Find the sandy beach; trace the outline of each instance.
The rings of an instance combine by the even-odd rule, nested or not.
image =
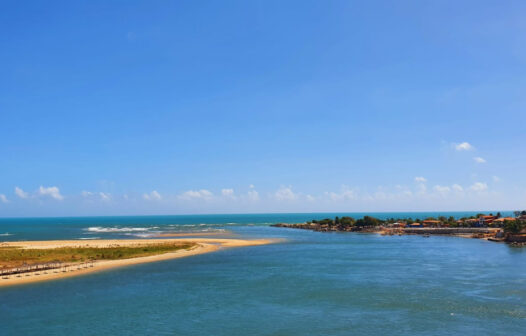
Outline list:
[[[64,247],[94,247],[98,248],[136,246],[168,243],[181,242],[189,242],[198,244],[189,249],[155,255],[125,259],[95,261],[88,267],[80,267],[75,265],[68,268],[67,273],[60,270],[56,270],[38,271],[4,277],[0,278],[0,287],[5,286],[9,286],[44,281],[54,280],[62,278],[77,276],[118,267],[185,257],[212,252],[216,251],[223,248],[228,248],[264,245],[278,242],[278,240],[264,239],[253,240],[237,239],[193,238],[182,238],[178,239],[146,239],[124,240],[66,240],[44,241],[28,241],[6,242],[0,243],[0,247],[19,247],[29,249],[48,249]]]

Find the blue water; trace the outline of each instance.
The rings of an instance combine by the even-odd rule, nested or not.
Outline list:
[[[296,222],[314,218],[333,217],[325,214],[259,215],[34,219],[0,219],[0,232],[13,233],[0,239],[40,239],[89,237],[95,235],[102,238],[125,237],[160,231],[227,230],[228,234],[241,237],[278,237],[288,239],[284,243],[262,246],[230,249],[208,254],[116,269],[80,277],[0,289],[0,335],[326,335],[524,335],[526,331],[526,250],[480,240],[449,237],[391,236],[350,233],[325,233],[269,227],[267,222]],[[142,228],[146,231],[115,231],[124,228]]]
[[[281,214],[248,214],[153,216],[74,217],[52,218],[0,218],[0,241],[64,239],[97,239],[149,237],[156,234],[171,232],[220,232],[246,226],[267,226],[278,222],[289,223],[299,223],[314,219],[333,218],[337,216],[350,216],[358,219],[367,214],[381,219],[392,218],[418,218],[423,219],[427,217],[452,216],[456,218],[472,216],[480,212],[383,212],[381,213],[303,213]],[[511,211],[500,211],[503,216],[512,215]]]

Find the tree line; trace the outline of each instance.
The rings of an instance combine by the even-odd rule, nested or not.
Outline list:
[[[460,221],[456,220],[453,216],[445,217],[446,216],[432,217],[427,217],[423,219],[403,218],[388,218],[384,220],[370,216],[365,216],[359,219],[354,219],[353,217],[347,216],[331,218],[327,218],[319,220],[314,219],[306,223],[308,224],[316,224],[322,226],[335,227],[333,228],[343,229],[355,226],[358,227],[374,227],[399,222],[403,222],[408,224],[420,223],[424,220],[432,220],[440,222],[441,225],[446,225],[449,227],[469,227],[468,219],[476,219],[486,215],[481,213],[474,216],[460,218]],[[526,211],[515,211],[516,220],[505,220],[504,223],[503,228],[505,232],[514,233],[520,233],[526,226],[526,220],[519,220],[520,216],[526,216]],[[497,219],[502,217],[499,211],[495,216]],[[489,216],[493,216],[491,212]]]

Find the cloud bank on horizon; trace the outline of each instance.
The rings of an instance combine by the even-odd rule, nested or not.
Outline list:
[[[29,216],[332,211],[484,210],[526,208],[526,158],[522,155],[526,141],[526,99],[525,1],[487,4],[472,0],[457,2],[335,2],[330,4],[294,0],[285,2],[174,2],[158,4],[135,2],[9,2],[0,10],[0,28],[4,33],[0,47],[0,137],[0,216]]]
[[[473,210],[485,208],[496,209],[507,209],[502,201],[507,201],[505,196],[498,188],[501,179],[495,175],[491,177],[490,187],[487,182],[477,181],[464,185],[453,183],[449,185],[432,184],[425,176],[415,176],[412,183],[380,186],[371,189],[341,185],[338,190],[309,193],[295,189],[292,185],[278,187],[274,191],[268,190],[260,195],[253,183],[238,191],[233,188],[222,188],[216,192],[206,189],[190,190],[175,192],[168,190],[162,194],[156,190],[141,194],[137,192],[127,193],[111,193],[99,191],[83,191],[77,194],[62,195],[58,186],[46,187],[42,186],[31,192],[24,190],[18,186],[14,187],[11,200],[4,194],[0,194],[0,202],[14,206],[23,204],[28,207],[54,204],[54,209],[72,208],[80,214],[90,214],[84,211],[94,210],[109,214],[172,214],[192,212],[197,213],[216,213],[294,211],[314,212],[335,211],[394,211],[409,210],[416,211],[435,210],[439,211],[464,210]]]

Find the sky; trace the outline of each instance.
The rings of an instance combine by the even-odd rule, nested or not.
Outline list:
[[[526,208],[526,1],[292,1],[1,1],[0,11],[0,217],[281,212],[511,210]]]

